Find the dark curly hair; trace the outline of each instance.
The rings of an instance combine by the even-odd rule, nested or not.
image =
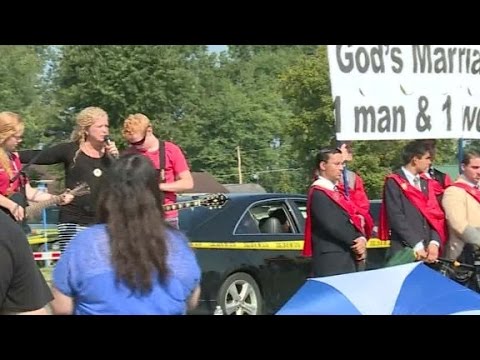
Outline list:
[[[156,172],[150,160],[145,156],[138,154],[125,154],[114,162],[103,178],[99,190],[97,212],[99,221],[106,224],[110,239],[111,255],[112,264],[115,270],[117,282],[122,281],[134,292],[146,293],[150,292],[154,281],[164,282],[169,272],[167,265],[167,245],[163,207],[163,196],[158,185]],[[158,274],[153,279],[151,274]]]

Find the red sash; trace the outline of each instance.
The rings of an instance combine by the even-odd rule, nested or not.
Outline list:
[[[21,163],[20,158],[16,153],[12,153],[10,161],[11,161],[11,165],[14,178],[16,175],[16,180],[12,183],[7,183],[5,188],[0,189],[0,194],[4,193],[3,194],[4,196],[8,196],[19,191],[22,186],[24,185],[22,181],[23,180],[23,176],[17,176],[18,173],[22,168],[22,164]]]
[[[453,182],[449,175],[447,174],[445,174],[444,184],[445,188],[453,184]]]
[[[355,186],[353,189],[349,186],[349,199],[353,204],[355,208],[355,211],[363,217],[365,221],[365,233],[368,239],[370,238],[374,227],[374,222],[369,210],[370,210],[370,204],[368,198],[366,194],[363,186],[363,182],[359,176],[355,174],[356,177],[355,182]],[[337,184],[338,189],[341,193],[345,195],[345,189],[343,183]]]
[[[343,210],[347,213],[349,217],[351,222],[355,228],[363,234],[365,234],[362,228],[361,219],[355,209],[355,206],[349,201],[340,192],[332,191],[316,185],[310,187],[308,195],[307,204],[307,216],[305,226],[304,245],[302,254],[309,257],[312,256],[312,240],[311,217],[311,203],[313,195],[313,191],[318,190],[322,191],[332,200]]]
[[[448,174],[445,174],[444,180],[444,184],[443,184],[439,181],[438,180],[427,177],[425,174],[421,174],[420,176],[427,181],[433,182],[432,183],[435,196],[442,195],[445,189],[452,184],[452,180]]]
[[[438,180],[427,177],[425,174],[421,174],[420,177],[426,181],[431,183],[432,185],[433,191],[435,195],[435,196],[442,195],[445,189],[441,183]]]
[[[427,181],[428,189],[428,197],[419,190],[413,186],[404,178],[397,174],[390,174],[386,176],[385,183],[390,178],[396,182],[406,197],[425,218],[431,227],[439,234],[442,246],[447,241],[447,234],[445,224],[445,216],[435,196],[430,195],[434,194],[433,181]],[[380,213],[379,228],[378,235],[381,240],[388,240],[390,236],[389,231],[388,216],[387,218],[385,203],[385,185],[384,190],[382,204]]]
[[[480,203],[480,190],[477,189],[469,185],[464,183],[463,183],[458,182],[454,183],[450,186],[455,186],[463,189]]]

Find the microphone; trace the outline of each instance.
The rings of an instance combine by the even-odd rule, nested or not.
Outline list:
[[[104,143],[108,146],[110,145],[111,141],[109,135],[105,135],[104,139]],[[107,154],[115,158],[116,159],[118,159],[118,154],[113,154],[109,153]]]
[[[67,135],[68,134],[64,131],[61,131],[49,129],[48,129],[44,131],[43,136],[48,137],[63,137]]]

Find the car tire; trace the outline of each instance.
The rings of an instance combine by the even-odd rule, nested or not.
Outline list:
[[[225,280],[219,290],[217,298],[217,304],[221,306],[224,315],[261,315],[263,306],[263,298],[257,283],[248,273],[239,272],[231,275]]]

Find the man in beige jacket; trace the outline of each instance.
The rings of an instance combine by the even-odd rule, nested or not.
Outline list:
[[[465,244],[472,244],[480,247],[480,190],[478,189],[480,182],[480,153],[475,151],[470,151],[465,153],[461,166],[463,174],[449,187],[445,190],[442,202],[446,217],[449,233],[449,237],[444,256],[449,259],[454,260],[458,259],[462,252]]]

